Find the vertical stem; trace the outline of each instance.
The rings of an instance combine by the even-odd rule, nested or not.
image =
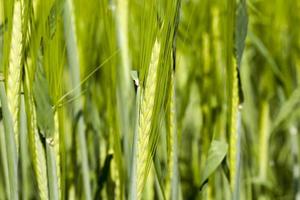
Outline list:
[[[264,182],[267,181],[268,159],[268,146],[269,140],[268,142],[269,136],[269,106],[267,101],[263,100],[261,107],[260,115],[259,128],[259,148],[260,146],[259,153],[259,175],[260,179]],[[259,200],[263,200],[267,198],[266,197],[264,193],[260,193],[259,196]]]
[[[130,87],[130,64],[128,42],[128,0],[117,0],[117,28],[118,44],[120,48],[121,52],[121,69],[117,70],[119,82],[118,80],[118,84],[119,104],[121,132],[124,139],[123,141],[124,149],[125,165],[127,168],[127,174],[130,175],[130,143],[132,136],[130,129],[129,110],[130,112],[132,91]]]
[[[18,176],[17,168],[18,170],[17,164],[18,166],[16,147],[13,130],[13,123],[12,121],[10,112],[8,108],[7,95],[6,97],[5,86],[3,78],[0,81],[0,99],[2,108],[5,132],[5,138],[7,150],[8,166],[9,171],[10,189],[10,197],[9,199],[13,200],[17,200],[18,198]],[[1,69],[0,72],[2,71]],[[2,74],[0,75],[3,76]]]
[[[10,197],[10,186],[9,173],[8,166],[7,153],[5,139],[4,131],[3,127],[3,123],[1,123],[0,126],[0,136],[1,158],[2,165],[4,178],[5,190],[6,194],[3,194],[3,197],[6,198]]]
[[[139,80],[135,80],[137,81],[136,85],[137,85],[136,104],[136,111],[135,120],[136,118],[135,124],[135,128],[133,142],[132,152],[131,156],[131,160],[132,164],[131,165],[130,179],[130,183],[129,198],[127,199],[136,200],[137,198],[137,156],[137,147],[138,139],[139,119],[140,97],[140,87],[138,81]]]
[[[46,149],[47,167],[48,184],[49,190],[49,199],[54,200],[58,200],[58,185],[56,170],[56,166],[54,150],[51,144],[46,140]]]
[[[265,181],[267,178],[268,155],[268,147],[269,127],[269,107],[268,102],[264,100],[262,103],[261,108],[260,120],[259,125],[259,145],[260,149],[259,156],[259,177],[263,180]]]
[[[65,36],[67,48],[67,53],[68,59],[71,75],[71,80],[73,88],[80,82],[80,74],[79,57],[76,36],[76,31],[75,16],[74,6],[72,0],[67,0],[65,5],[64,16],[64,22]],[[85,131],[85,126],[84,122],[83,117],[80,117],[78,121],[77,128],[78,137],[79,145],[79,149],[82,162],[82,174],[84,186],[85,196],[85,200],[92,200],[91,193],[90,181],[89,170],[88,157],[86,144]],[[83,103],[80,97],[73,102],[74,106],[74,117],[82,110]],[[81,96],[81,89],[80,87],[74,90],[74,96]]]
[[[25,109],[25,105],[24,94],[21,95],[20,108],[20,157],[21,165],[22,185],[22,198],[23,200],[28,199],[28,183],[27,185],[28,179],[27,180],[28,174],[27,176],[28,161],[29,160],[28,153],[29,153],[27,147],[28,144],[27,139],[28,141],[27,135],[26,116]]]

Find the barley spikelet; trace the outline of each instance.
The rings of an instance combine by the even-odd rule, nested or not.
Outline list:
[[[155,96],[157,77],[157,73],[160,51],[160,47],[161,49],[160,43],[156,40],[153,48],[149,67],[146,81],[144,90],[141,96],[140,115],[138,131],[137,160],[137,199],[141,199],[143,188],[145,184],[145,175],[147,172],[146,166],[150,153],[148,148],[149,144],[150,135],[151,127],[151,123]]]
[[[12,36],[9,63],[7,82],[7,93],[8,103],[9,109],[11,113],[13,122],[13,129],[15,134],[16,146],[18,151],[19,144],[18,140],[19,136],[18,123],[19,122],[18,117],[20,101],[21,71],[22,71],[21,67],[22,49],[22,21],[21,17],[22,13],[21,6],[21,1],[16,1],[14,6],[13,21]]]

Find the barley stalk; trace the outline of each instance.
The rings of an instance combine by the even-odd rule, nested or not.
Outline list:
[[[161,46],[158,40],[156,40],[153,47],[152,52],[151,58],[148,70],[147,77],[145,85],[144,90],[141,96],[140,113],[139,125],[138,129],[137,160],[137,199],[141,199],[144,186],[146,181],[145,174],[147,174],[147,164],[150,154],[149,149],[149,145],[151,126],[152,118],[156,87],[157,79],[157,72],[159,60],[160,50]]]
[[[269,136],[269,106],[267,101],[265,100],[264,100],[261,105],[259,129],[259,154],[259,176],[261,179],[266,181],[267,180],[268,158],[268,150],[269,144],[268,146]]]
[[[74,96],[80,97],[81,93],[81,89],[80,85],[77,89],[76,83],[80,83],[80,70],[79,53],[77,42],[76,28],[75,17],[75,12],[73,0],[68,0],[65,2],[64,23],[65,35],[67,48],[68,60],[70,68],[71,76],[71,82],[73,87],[76,88],[74,91]],[[80,117],[77,126],[77,131],[79,143],[79,149],[82,162],[82,167],[83,183],[85,195],[85,199],[89,200],[92,199],[91,195],[91,191],[89,169],[88,156],[86,144],[85,131],[85,125],[83,117]],[[78,114],[81,109],[83,104],[82,99],[78,98],[74,103],[74,116]]]
[[[21,190],[22,198],[24,199],[28,198],[28,186],[26,183],[28,174],[27,173],[28,164],[29,158],[27,148],[28,143],[27,143],[26,118],[24,94],[21,94],[20,109],[20,155],[21,175],[21,182],[22,186]]]
[[[7,163],[8,163],[7,160],[7,148],[5,143],[5,139],[4,132],[3,124],[1,122],[0,127],[0,136],[1,158],[1,162],[3,163],[2,168],[3,166],[3,174],[4,183],[6,186],[5,188],[6,198],[10,197],[10,188],[7,186],[10,186],[9,171]]]
[[[18,170],[17,161],[17,157],[15,141],[13,137],[13,125],[12,121],[8,107],[7,97],[6,94],[4,82],[3,77],[1,81],[0,79],[0,98],[3,116],[3,119],[5,131],[5,139],[7,151],[7,161],[9,176],[9,183],[10,195],[9,199],[16,200],[18,199],[18,185],[17,168]],[[2,77],[2,67],[0,67],[0,73]]]
[[[61,199],[61,181],[60,176],[61,178],[60,163],[60,153],[59,136],[59,120],[58,113],[57,111],[54,115],[54,122],[55,127],[54,132],[55,130],[53,137],[53,142],[55,155],[56,167],[57,182],[58,190],[58,195],[59,193],[58,199]]]
[[[18,152],[19,142],[19,128],[18,130],[19,123],[19,119],[18,114],[19,116],[20,97],[21,79],[21,75],[22,67],[21,69],[22,49],[22,16],[21,1],[16,1],[14,6],[13,19],[12,37],[11,44],[8,73],[7,80],[7,94],[9,109],[11,113],[13,122],[13,129],[15,134],[16,146]]]
[[[124,154],[125,158],[129,158],[124,160],[127,171],[129,175],[130,169],[130,159],[129,161],[130,144],[129,142],[131,138],[130,124],[129,115],[132,101],[131,97],[133,93],[130,86],[130,63],[128,41],[128,0],[117,0],[116,4],[117,8],[117,24],[118,46],[120,47],[121,53],[121,60],[122,64],[120,70],[117,70],[118,80],[119,78],[118,85],[119,104],[118,108],[119,112],[121,133],[124,139],[123,146],[124,144]]]
[[[129,90],[130,76],[130,61],[129,57],[128,36],[128,0],[117,0],[117,9],[118,13],[117,17],[118,31],[118,35],[119,45],[121,49],[122,68],[121,68],[124,81],[123,80],[125,91]],[[126,100],[128,95],[129,94],[126,94]]]

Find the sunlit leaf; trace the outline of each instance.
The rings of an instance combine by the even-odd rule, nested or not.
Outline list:
[[[201,183],[201,189],[203,185],[208,179],[215,171],[221,164],[225,157],[227,153],[228,147],[227,143],[226,143],[222,141],[213,140],[210,147],[208,152],[208,156],[206,162]]]
[[[46,78],[44,69],[42,63],[42,58],[41,56],[39,60],[38,60],[36,69],[34,82],[33,85],[33,94],[36,107],[37,122],[38,128],[39,128],[42,135],[47,138],[52,136],[54,129],[54,120],[52,106],[52,102],[51,97],[49,93],[49,89],[48,82]]]

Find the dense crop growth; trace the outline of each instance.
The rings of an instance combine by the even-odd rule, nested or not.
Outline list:
[[[220,200],[247,200],[300,199],[299,128],[300,82],[300,1],[284,0],[62,0],[0,0],[0,200],[35,199],[50,200],[67,199],[130,199],[137,200],[144,199],[183,200],[187,199]]]

